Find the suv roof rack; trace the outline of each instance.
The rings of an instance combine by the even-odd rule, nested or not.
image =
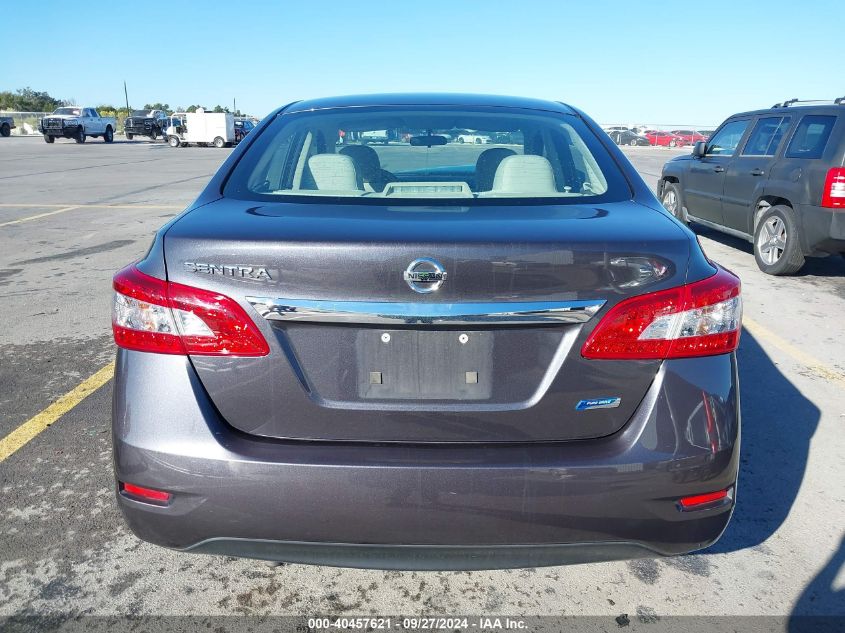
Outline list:
[[[825,99],[820,99],[800,100],[796,98],[786,100],[781,103],[777,103],[772,106],[773,110],[775,108],[788,107],[797,104],[805,104],[816,103],[821,104],[830,103],[831,100]],[[831,102],[835,105],[845,105],[845,97],[840,97],[833,100]]]

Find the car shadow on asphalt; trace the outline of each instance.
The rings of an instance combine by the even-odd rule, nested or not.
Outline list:
[[[798,277],[845,277],[845,257],[834,254],[826,257],[808,257],[803,268],[793,276]],[[690,228],[697,234],[748,254],[753,257],[753,246],[747,241],[698,224],[691,224]]]
[[[843,535],[837,550],[821,570],[805,588],[793,607],[788,626],[789,633],[833,633],[845,630],[845,588],[834,589],[834,584],[837,576],[845,564],[845,535]]]
[[[737,355],[738,359],[742,421],[741,432],[741,464],[737,489],[737,503],[733,517],[721,539],[702,553],[728,553],[754,547],[765,548],[765,541],[777,531],[787,517],[800,489],[809,456],[810,443],[820,420],[820,409],[787,379],[747,330],[743,330]]]

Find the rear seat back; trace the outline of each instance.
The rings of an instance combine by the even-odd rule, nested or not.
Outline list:
[[[346,191],[362,191],[354,162],[350,156],[338,154],[318,154],[311,157],[308,161],[308,167],[317,190]]]
[[[552,194],[557,193],[552,165],[545,157],[534,155],[514,155],[503,158],[496,171],[491,192],[495,194],[515,194],[522,193],[532,195]]]

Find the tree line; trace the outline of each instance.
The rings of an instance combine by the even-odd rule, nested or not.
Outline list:
[[[68,101],[61,99],[57,99],[45,92],[36,91],[29,87],[25,87],[14,92],[8,91],[0,91],[0,110],[5,110],[27,112],[50,112],[61,106],[69,105]]]
[[[55,98],[48,93],[34,90],[30,86],[13,91],[0,91],[0,110],[27,112],[51,112],[60,106],[77,105],[74,99],[61,99]],[[198,105],[191,105],[185,109],[180,106],[172,108],[167,103],[153,103],[143,105],[143,110],[162,110],[170,114],[176,111],[181,112],[193,112],[204,106]],[[102,104],[96,107],[102,116],[129,116],[129,110],[125,107],[108,104]],[[203,108],[207,111],[211,111],[216,113],[231,112],[228,107],[217,105],[213,108]],[[240,110],[233,113],[237,116],[241,116]]]

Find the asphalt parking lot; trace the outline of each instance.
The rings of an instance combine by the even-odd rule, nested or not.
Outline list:
[[[62,415],[24,445],[5,443],[0,451],[0,615],[99,615],[432,614],[593,615],[615,628],[617,617],[626,613],[634,625],[670,615],[841,615],[845,626],[845,304],[845,258],[812,259],[798,277],[773,278],[758,271],[748,243],[707,230],[698,231],[708,256],[740,275],[744,284],[745,326],[739,350],[743,421],[743,453],[737,511],[723,538],[710,550],[677,558],[491,572],[386,572],[289,565],[272,568],[254,561],[176,553],[142,543],[128,532],[114,503],[109,434],[111,388],[107,369],[88,387],[99,387],[74,407],[60,399]],[[146,251],[154,231],[191,201],[229,152],[211,148],[173,149],[162,143],[91,141],[83,145],[61,140],[50,146],[39,139],[4,138],[0,140],[0,438],[5,437],[107,365],[113,357],[110,325],[111,275]],[[648,183],[655,185],[662,163],[683,150],[624,148]]]

